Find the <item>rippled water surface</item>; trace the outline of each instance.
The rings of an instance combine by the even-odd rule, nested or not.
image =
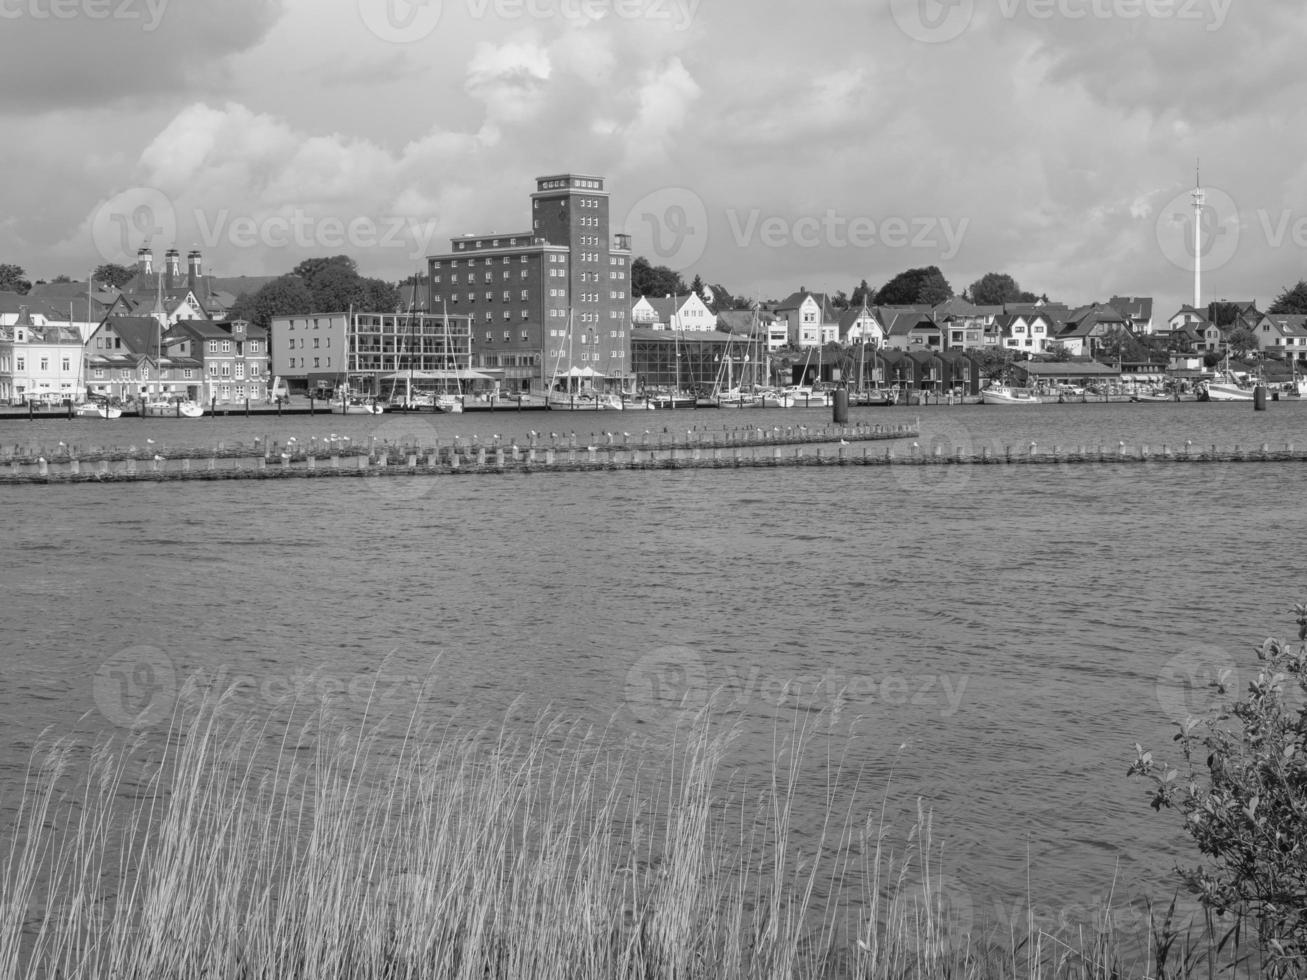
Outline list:
[[[733,760],[754,775],[771,769],[771,718],[838,707],[839,750],[863,779],[870,814],[887,788],[892,823],[902,831],[920,796],[931,806],[950,872],[978,906],[1025,897],[1062,904],[1141,889],[1169,898],[1169,868],[1187,853],[1172,820],[1148,809],[1146,786],[1124,779],[1136,740],[1166,750],[1174,716],[1203,701],[1202,681],[1228,663],[1249,670],[1251,642],[1289,630],[1302,561],[1301,464],[1101,465],[788,469],[3,488],[8,545],[0,572],[0,635],[6,636],[0,754],[6,815],[31,744],[41,729],[110,732],[199,670],[271,699],[297,686],[413,711],[422,678],[435,678],[419,710],[446,715],[454,726],[529,720],[546,707],[630,732],[655,731],[712,693],[743,721],[744,739]],[[1307,445],[1307,409],[1291,401],[1255,414],[1250,407],[1187,404],[871,410],[854,417],[899,422],[921,417],[921,441],[944,448],[1128,445]],[[513,438],[553,425],[589,435],[589,418],[506,413],[493,416],[140,422],[101,437],[81,422],[3,423],[0,444],[15,445],[233,442],[324,435]],[[825,422],[827,412],[601,415],[593,428],[646,428]],[[823,803],[814,794],[803,819],[818,823]]]

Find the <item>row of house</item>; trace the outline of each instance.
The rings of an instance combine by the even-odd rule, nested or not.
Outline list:
[[[1233,329],[1247,327],[1257,339],[1257,348],[1307,360],[1307,315],[1262,314],[1252,302],[1233,304],[1239,311],[1233,322],[1217,327],[1207,313],[1185,306],[1162,324],[1154,325],[1151,297],[1120,297],[1075,308],[1059,304],[1012,303],[983,307],[955,297],[937,305],[835,307],[828,295],[800,290],[782,301],[750,311],[730,311],[714,314],[697,294],[639,299],[632,310],[632,325],[686,332],[707,329],[706,323],[728,332],[766,335],[769,350],[864,344],[886,349],[975,350],[1002,348],[1031,355],[1046,354],[1055,343],[1072,356],[1093,356],[1113,334],[1164,337],[1180,350],[1196,352],[1223,351]]]

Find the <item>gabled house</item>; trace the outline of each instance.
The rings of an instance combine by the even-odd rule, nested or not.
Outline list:
[[[1154,332],[1153,321],[1153,297],[1129,297],[1113,296],[1108,300],[1108,305],[1120,312],[1127,320],[1130,331],[1136,335],[1149,335]]]
[[[1000,332],[1000,344],[1003,348],[1031,354],[1042,354],[1046,352],[1049,339],[1053,332],[1053,328],[1047,316],[1042,313],[1003,313],[996,318],[996,325]]]
[[[789,343],[797,348],[818,347],[839,340],[839,321],[837,313],[828,296],[823,293],[813,293],[802,288],[775,306],[775,313],[787,321]]]
[[[659,330],[690,331],[698,332],[713,331],[716,327],[717,317],[696,293],[688,293],[678,296],[652,297],[648,296],[640,298],[632,307],[632,324]]]
[[[839,342],[846,345],[864,344],[876,349],[884,346],[885,338],[884,328],[874,312],[864,304],[860,308],[843,311],[838,320]]]
[[[1114,333],[1129,333],[1129,321],[1111,306],[1094,304],[1077,309],[1068,316],[1064,326],[1055,339],[1074,356],[1094,356],[1104,339]]]
[[[937,350],[944,350],[943,331],[932,317],[928,308],[912,307],[876,307],[876,313],[885,330],[885,346],[904,351],[919,348]]]
[[[173,343],[155,316],[115,316],[106,318],[93,332],[86,345],[86,385],[88,392],[107,398],[121,400],[167,398],[171,396],[198,398],[201,384],[200,362],[195,358],[178,354],[170,349]]]
[[[1266,314],[1256,330],[1259,350],[1276,352],[1289,359],[1302,363],[1307,362],[1307,315],[1299,314]]]
[[[246,402],[261,402],[268,396],[271,383],[268,334],[264,328],[240,320],[220,322],[205,319],[178,322],[167,334],[166,348],[170,357],[193,359],[200,372],[200,391],[191,396],[209,405],[242,404]]]

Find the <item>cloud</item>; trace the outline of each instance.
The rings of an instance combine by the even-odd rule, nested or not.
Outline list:
[[[222,80],[218,67],[229,57],[258,45],[282,13],[280,0],[224,0],[219,4],[156,0],[78,0],[70,4],[41,0],[12,0],[3,5],[0,23],[0,113],[35,115],[62,108],[103,106],[130,99],[151,102],[167,101]]]

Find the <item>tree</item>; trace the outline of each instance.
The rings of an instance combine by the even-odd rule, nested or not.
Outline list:
[[[1285,288],[1270,306],[1268,312],[1274,314],[1307,314],[1307,281],[1299,280],[1296,286]]]
[[[876,305],[904,305],[921,304],[934,306],[954,296],[952,289],[936,265],[905,271],[892,279],[882,287],[876,295],[875,301]]]
[[[865,277],[851,294],[849,302],[850,306],[856,308],[861,308],[864,302],[869,305],[874,301],[873,293]]]
[[[1255,331],[1247,325],[1242,324],[1229,331],[1226,337],[1226,343],[1232,355],[1241,359],[1245,357],[1251,352],[1259,349],[1258,339]]]
[[[1153,786],[1150,804],[1156,810],[1176,810],[1183,816],[1185,829],[1209,864],[1178,873],[1206,908],[1218,914],[1249,911],[1258,923],[1266,977],[1300,977],[1307,969],[1307,834],[1307,708],[1307,613],[1307,604],[1297,604],[1298,645],[1268,638],[1256,652],[1260,666],[1243,699],[1224,706],[1216,717],[1184,719],[1176,736],[1187,772],[1182,774],[1136,744],[1136,757],[1128,773],[1149,780]],[[1228,672],[1211,685],[1223,696],[1228,695]],[[1299,689],[1298,705],[1292,707],[1286,700],[1285,686]]]
[[[285,275],[268,283],[251,296],[246,294],[239,297],[229,312],[231,319],[244,319],[263,328],[269,327],[273,316],[311,313],[315,311],[313,295],[300,277],[293,275]],[[317,310],[321,312],[338,312],[335,310]]]
[[[843,290],[839,290],[830,298],[831,306],[836,310],[847,310],[851,304],[848,296]]]
[[[1033,303],[1039,299],[1033,293],[1022,291],[1011,275],[991,272],[986,274],[970,286],[968,290],[970,301],[978,305],[1003,305],[1010,302]]]
[[[92,274],[92,279],[96,283],[116,289],[120,289],[136,275],[136,269],[113,263],[106,263],[96,268]]]
[[[357,263],[351,258],[343,254],[331,257],[317,257],[303,260],[291,271],[292,275],[299,276],[311,285],[313,279],[326,270],[335,267],[343,268],[357,275]]]
[[[665,266],[652,267],[644,257],[638,257],[632,261],[631,272],[631,288],[633,297],[676,295],[681,295],[689,291],[680,274]]]
[[[13,292],[25,295],[30,291],[32,284],[25,276],[24,270],[19,266],[12,264],[0,264],[0,290]]]
[[[1053,341],[1046,344],[1045,351],[1048,356],[1049,360],[1056,362],[1065,362],[1071,359],[1071,354],[1070,350],[1065,343],[1058,341]]]
[[[1238,319],[1241,309],[1239,304],[1227,302],[1214,302],[1209,304],[1208,311],[1208,318],[1215,326],[1224,327],[1234,323]]]
[[[696,273],[689,288],[696,295],[702,297],[705,284],[700,276]]]

